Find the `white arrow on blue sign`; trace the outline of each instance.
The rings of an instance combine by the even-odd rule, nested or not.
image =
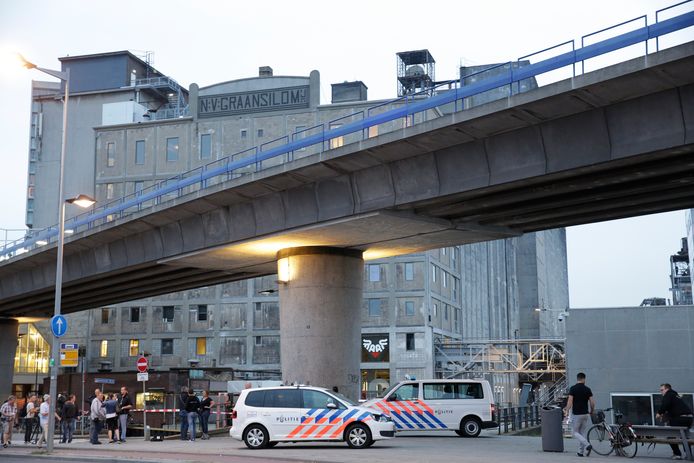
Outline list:
[[[68,326],[67,321],[65,317],[61,315],[55,315],[51,320],[51,329],[54,336],[59,338],[63,336],[67,331]]]

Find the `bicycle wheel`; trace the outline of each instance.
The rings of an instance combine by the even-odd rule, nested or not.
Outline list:
[[[617,448],[620,455],[629,458],[635,458],[638,448],[638,444],[631,438],[624,434],[627,433],[631,433],[631,431],[627,430],[623,432],[620,430],[617,437],[619,444]]]
[[[599,455],[606,456],[612,453],[613,449],[612,442],[610,436],[610,434],[604,426],[600,424],[591,427],[588,432],[587,438],[592,448],[592,451]]]

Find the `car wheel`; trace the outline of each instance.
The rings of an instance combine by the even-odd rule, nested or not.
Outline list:
[[[361,423],[356,423],[351,426],[347,430],[345,435],[345,439],[349,447],[359,449],[368,447],[373,442],[369,428],[365,425]]]
[[[473,417],[465,417],[461,422],[459,433],[466,437],[476,437],[480,434],[481,430],[481,423],[477,418]]]
[[[248,427],[244,432],[243,439],[248,448],[253,449],[262,449],[268,447],[268,434],[266,429],[262,426],[257,424],[253,424]]]

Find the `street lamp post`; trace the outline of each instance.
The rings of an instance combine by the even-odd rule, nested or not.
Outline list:
[[[64,172],[66,149],[68,104],[69,94],[70,70],[62,71],[52,70],[40,67],[18,55],[26,69],[36,69],[44,73],[57,78],[65,83],[63,106],[61,151],[60,155],[58,205],[59,218],[58,223],[58,233],[54,311],[54,316],[61,315],[61,304],[62,282],[64,235],[65,213],[65,203],[73,203],[83,207],[88,207],[94,204],[94,200],[85,195],[80,195],[74,198],[64,200]],[[53,336],[51,347],[51,359],[49,363],[50,375],[50,387],[49,391],[50,397],[47,448],[48,452],[52,452],[54,444],[55,416],[57,400],[57,382],[59,351],[59,337]]]

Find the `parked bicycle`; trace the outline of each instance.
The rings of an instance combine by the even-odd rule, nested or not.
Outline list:
[[[620,423],[624,415],[615,409],[614,414],[616,424],[607,424],[605,421],[605,412],[612,410],[612,408],[608,408],[603,410],[597,410],[591,415],[591,419],[594,425],[589,429],[587,437],[594,452],[600,455],[605,456],[609,455],[614,451],[616,455],[632,458],[637,454],[637,447],[636,436],[630,423]]]

